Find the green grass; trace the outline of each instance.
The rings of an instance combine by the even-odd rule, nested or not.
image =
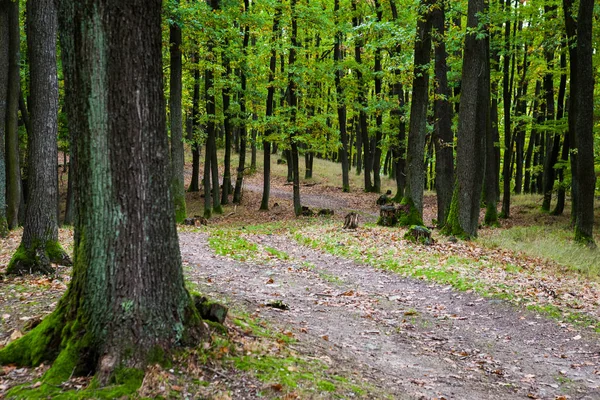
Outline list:
[[[218,255],[227,256],[240,261],[245,261],[248,259],[252,259],[258,250],[258,246],[239,236],[239,234],[231,230],[217,229],[219,230],[212,231],[209,238],[209,245]]]
[[[499,248],[523,253],[529,256],[553,261],[589,278],[598,278],[600,274],[600,249],[591,249],[574,242],[572,231],[556,224],[552,225],[518,226],[507,229],[498,229],[487,231],[481,235],[477,242],[488,248]]]

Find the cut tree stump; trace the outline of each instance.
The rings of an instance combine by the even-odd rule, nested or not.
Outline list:
[[[408,215],[409,207],[405,205],[393,206],[395,205],[381,205],[380,208],[380,217],[377,224],[383,226],[389,226],[391,227],[397,225],[400,220],[404,217]]]
[[[347,214],[345,218],[345,223],[344,221],[343,229],[356,229],[358,226],[358,214],[351,212],[352,213]]]

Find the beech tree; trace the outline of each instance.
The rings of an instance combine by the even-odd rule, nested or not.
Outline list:
[[[57,143],[58,115],[58,83],[56,57],[57,15],[54,0],[36,0],[27,2],[28,32],[28,55],[30,66],[30,88],[33,93],[30,100],[31,120],[31,132],[29,132],[28,151],[29,164],[27,209],[21,243],[8,265],[6,273],[24,273],[31,272],[53,273],[52,263],[70,264],[69,258],[58,242],[58,215],[57,211],[58,197]]]
[[[72,376],[96,374],[101,385],[115,382],[115,371],[121,371],[118,375],[142,379],[138,369],[144,368],[158,354],[167,354],[177,346],[197,343],[207,332],[184,285],[182,267],[170,190],[169,158],[162,76],[161,47],[161,0],[83,0],[74,2],[72,21],[75,40],[73,79],[77,107],[73,116],[80,130],[74,147],[78,161],[73,278],[57,309],[27,335],[0,350],[0,364],[34,365],[55,361],[42,380],[52,388]],[[129,23],[121,24],[124,17]]]

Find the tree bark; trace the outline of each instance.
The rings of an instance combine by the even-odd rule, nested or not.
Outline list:
[[[5,134],[7,111],[8,78],[9,68],[9,30],[8,26],[9,18],[10,2],[6,0],[1,0],[0,3],[0,237],[6,237],[8,233],[8,227],[6,215],[6,172],[5,149]]]
[[[511,19],[508,15],[505,22],[504,41],[503,72],[503,100],[504,122],[504,150],[503,173],[503,195],[501,217],[506,218],[510,218],[511,182],[512,178],[511,169],[512,152],[511,123],[511,100],[510,69],[510,37]],[[511,0],[506,0],[504,10],[511,10]]]
[[[54,273],[51,263],[70,264],[69,258],[58,242],[58,215],[56,206],[58,202],[57,138],[58,124],[58,83],[56,57],[57,11],[53,0],[39,0],[27,2],[28,30],[28,51],[30,67],[30,89],[32,94],[30,102],[31,118],[31,131],[29,136],[28,151],[29,166],[27,210],[21,243],[7,267],[7,273],[17,274],[38,272],[45,273]]]
[[[77,216],[75,230],[73,278],[57,309],[29,334],[0,351],[0,363],[14,362],[22,366],[57,360],[43,379],[50,389],[73,376],[96,373],[101,386],[108,384],[116,369],[143,368],[158,354],[167,354],[179,344],[194,344],[207,333],[185,288],[170,190],[169,159],[163,92],[161,56],[161,1],[142,1],[90,0],[76,2],[73,20],[76,66],[73,78],[76,89],[76,125],[82,128],[77,137],[76,156],[79,162],[78,175]],[[32,103],[32,127],[36,118]],[[137,371],[140,385],[144,373]],[[119,23],[124,17],[128,24]],[[35,31],[30,24],[30,35]]]
[[[453,154],[454,150],[452,126],[452,108],[450,104],[450,93],[447,76],[447,55],[445,41],[445,2],[438,0],[438,4],[432,13],[432,26],[435,31],[434,35],[435,39],[435,63],[436,99],[434,103],[435,125],[434,138],[436,158],[435,167],[435,184],[437,196],[437,220],[439,225],[444,225],[452,199],[454,180],[454,161]]]
[[[297,86],[295,74],[296,50],[299,45],[297,37],[298,32],[297,25],[297,21],[296,0],[291,0],[290,6],[291,8],[291,44],[289,49],[288,70],[288,95],[290,111],[290,126],[295,130],[298,103],[297,94]],[[290,147],[290,156],[292,163],[293,191],[293,201],[295,216],[300,216],[302,211],[300,195],[298,144],[295,131],[289,135]]]
[[[406,190],[403,202],[411,208],[409,215],[414,217],[405,223],[409,225],[422,225],[423,205],[423,193],[425,182],[424,156],[429,88],[429,64],[431,56],[431,21],[430,8],[432,0],[421,0],[417,25],[414,52],[414,71],[412,97],[408,137]]]
[[[184,153],[183,130],[182,103],[182,54],[181,50],[182,40],[182,35],[178,13],[179,4],[179,0],[176,0],[174,5],[176,14],[171,16],[172,20],[169,27],[170,77],[169,105],[170,111],[171,157],[171,188],[175,212],[176,223],[182,223],[187,216],[185,197],[184,168]]]
[[[271,47],[271,53],[269,67],[269,74],[267,91],[266,110],[266,118],[268,122],[274,116],[274,100],[275,88],[274,83],[276,70],[277,56],[276,42],[279,37],[279,23],[281,16],[281,7],[277,7],[275,11],[275,16],[273,20]],[[270,136],[275,132],[271,123],[267,123],[267,128],[263,137],[263,191],[260,209],[265,210],[269,209],[271,167],[271,147]]]
[[[487,24],[482,25],[480,18],[487,18],[488,4],[486,0],[468,0],[467,31],[472,31],[465,36],[464,61],[462,73],[461,100],[458,125],[457,162],[457,177],[455,191],[445,228],[445,233],[466,237],[475,237],[477,233],[479,218],[485,156],[486,133],[489,129],[490,88],[489,49],[489,37]]]
[[[230,103],[230,93],[231,91],[229,86],[226,82],[222,90],[223,110],[223,121],[225,136],[224,171],[221,198],[221,204],[225,205],[229,203],[230,188],[232,187],[231,178],[231,161],[232,139],[232,129]],[[226,49],[222,54],[222,60],[226,76],[229,77],[232,73],[230,60]],[[226,42],[225,46],[227,49],[228,42]]]
[[[577,155],[577,194],[578,202],[575,214],[575,237],[577,241],[595,247],[593,235],[594,215],[594,199],[596,179],[594,168],[594,81],[593,58],[594,49],[592,39],[592,25],[594,10],[594,0],[580,0],[577,22],[577,85],[576,96],[574,104],[577,109],[577,118],[575,122],[575,147]]]
[[[373,191],[377,193],[381,192],[381,168],[383,125],[383,111],[378,107],[376,107],[375,114],[376,125],[375,136],[375,146],[373,154]],[[382,65],[382,49],[380,45],[376,46],[374,53],[375,93],[374,92],[376,102],[382,101],[382,84],[383,80]],[[379,0],[375,0],[374,3],[376,14],[377,22],[381,24],[383,15],[383,10]],[[375,38],[378,43],[380,38]]]
[[[340,132],[341,146],[340,153],[342,173],[342,192],[350,192],[349,175],[350,168],[349,163],[348,150],[347,113],[343,88],[341,82],[342,78],[344,74],[342,64],[342,51],[343,33],[341,29],[340,14],[340,7],[339,0],[334,0],[334,7],[335,21],[337,29],[335,36],[334,51],[335,75],[335,83],[337,99],[337,106],[338,124]]]
[[[193,70],[193,90],[192,105],[191,120],[189,125],[188,140],[193,144],[191,145],[192,151],[192,175],[188,191],[191,192],[199,192],[200,160],[200,145],[199,145],[196,133],[199,128],[199,121],[200,85],[200,72],[196,65]],[[193,53],[191,59],[192,63],[197,63],[198,56],[197,53]]]
[[[8,83],[7,92],[5,144],[6,158],[6,213],[8,228],[12,230],[16,228],[19,224],[19,210],[22,200],[21,173],[19,155],[18,118],[18,114],[20,90],[20,38],[19,15],[19,1],[10,1],[8,13],[8,28],[9,32],[8,41]]]
[[[566,190],[564,184],[564,174],[566,165],[568,161],[570,145],[569,131],[567,127],[564,133],[564,137],[562,147],[560,158],[560,163],[557,172],[559,183],[557,193],[557,201],[554,210],[550,213],[553,215],[562,215],[565,204]],[[565,103],[567,79],[566,71],[567,65],[565,52],[561,52],[560,59],[560,65],[561,73],[557,103],[557,121],[563,120],[565,109]],[[565,43],[563,42],[562,46],[564,47]]]

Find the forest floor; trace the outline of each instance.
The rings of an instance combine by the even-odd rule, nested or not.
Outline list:
[[[237,399],[271,398],[292,399],[362,398],[367,399],[600,399],[600,283],[597,278],[576,273],[555,262],[473,242],[451,242],[434,231],[436,243],[428,247],[403,240],[405,229],[376,227],[378,195],[356,191],[346,194],[329,185],[312,182],[301,187],[302,203],[314,209],[334,209],[335,215],[329,218],[294,218],[290,187],[283,178],[274,177],[269,211],[257,212],[263,183],[256,174],[247,180],[241,206],[227,206],[224,213],[211,219],[208,226],[180,228],[180,243],[189,288],[231,307],[224,332],[214,329],[211,343],[182,355],[170,368],[150,367],[138,397]],[[22,335],[28,323],[51,312],[69,283],[69,269],[60,267],[54,277],[2,277],[0,281],[0,346]],[[5,366],[0,369],[0,398],[17,383],[36,384],[48,366],[31,369]],[[19,230],[0,242],[0,272],[21,240]],[[545,223],[516,207],[504,230],[516,224]],[[351,210],[360,213],[359,229],[342,230],[343,216]],[[188,193],[188,215],[201,214],[203,198]],[[436,214],[434,196],[425,196],[425,220],[428,225]],[[74,378],[62,385],[66,391],[85,388],[90,378]],[[73,244],[71,230],[61,230],[61,241],[69,250]]]

